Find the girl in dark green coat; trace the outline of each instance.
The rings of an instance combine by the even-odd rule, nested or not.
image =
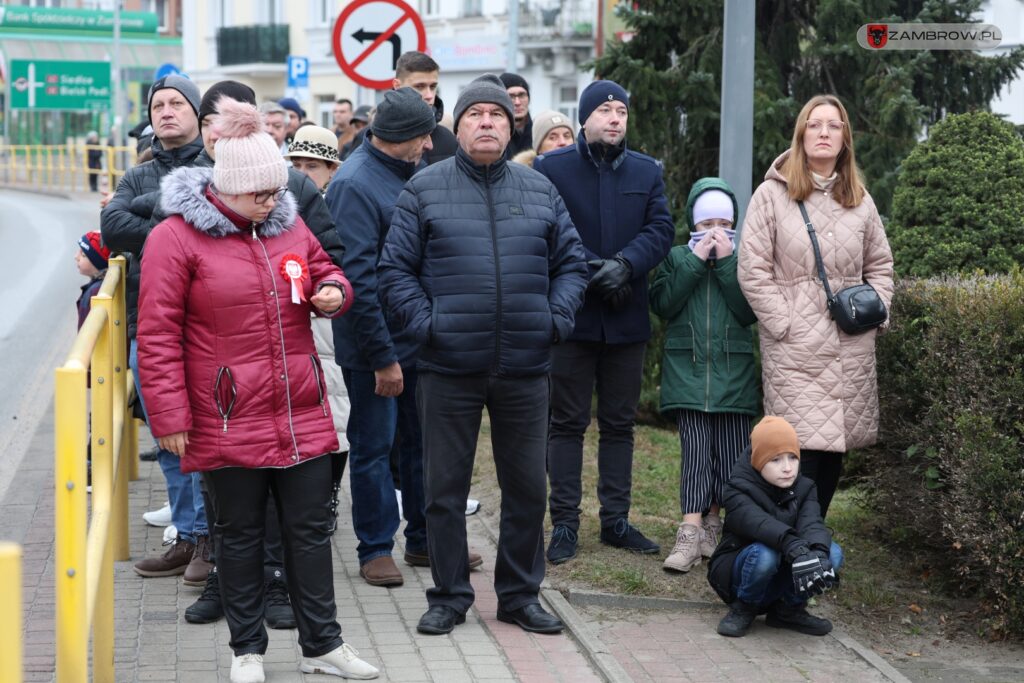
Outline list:
[[[720,539],[722,523],[719,515],[723,484],[730,478],[733,463],[749,444],[750,420],[760,409],[760,396],[754,359],[751,326],[757,321],[738,285],[734,224],[738,208],[729,184],[718,178],[703,178],[691,189],[686,209],[691,238],[688,244],[674,247],[658,269],[649,291],[652,310],[667,322],[661,381],[661,412],[676,416],[680,435],[682,457],[680,500],[683,521],[678,530],[675,546],[662,566],[668,570],[687,572],[712,554]]]

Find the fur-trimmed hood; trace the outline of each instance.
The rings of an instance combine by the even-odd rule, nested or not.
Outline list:
[[[217,238],[242,232],[235,224],[206,198],[206,189],[212,182],[214,168],[184,167],[175,170],[164,177],[161,183],[161,206],[166,215],[179,214],[191,226],[198,231]],[[262,237],[274,237],[282,234],[294,225],[297,214],[297,205],[294,197],[289,190],[276,204],[265,221],[256,227]]]

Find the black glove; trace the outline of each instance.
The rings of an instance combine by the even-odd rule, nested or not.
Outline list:
[[[825,577],[825,569],[818,554],[809,551],[796,557],[792,562],[791,570],[794,589],[798,597],[805,600],[812,596],[823,594],[829,586]],[[829,571],[834,579],[835,572],[830,567]]]
[[[590,261],[589,265],[599,268],[597,272],[590,280],[587,288],[594,290],[605,299],[632,279],[632,267],[626,259],[619,254],[613,259],[607,259]]]
[[[626,307],[631,299],[632,293],[631,285],[627,282],[626,284],[604,297],[604,300],[612,311],[619,311]]]

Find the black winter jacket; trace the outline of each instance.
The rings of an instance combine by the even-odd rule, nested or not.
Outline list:
[[[558,192],[547,179],[525,166],[499,161],[489,166],[478,166],[459,148],[455,157],[426,168],[411,178],[397,201],[381,258],[379,277],[385,304],[399,325],[411,331],[421,346],[419,369],[457,375],[480,374],[527,376],[547,373],[550,368],[550,348],[555,339],[565,339],[573,328],[574,315],[583,298],[587,274],[582,245]]]
[[[734,561],[741,550],[752,543],[759,542],[781,553],[794,541],[802,539],[811,550],[818,550],[828,553],[831,547],[831,536],[822,519],[815,483],[807,477],[798,476],[791,488],[783,489],[770,485],[750,463],[751,450],[749,445],[737,462],[723,492],[723,506],[726,510],[723,537],[709,562],[708,579],[712,587],[725,602],[730,603],[736,599],[732,591],[732,574]]]
[[[101,213],[101,233],[104,244],[113,251],[123,253],[129,256],[127,285],[128,334],[133,340],[136,335],[138,294],[140,274],[140,259],[144,243],[150,232],[165,216],[160,215],[160,181],[175,168],[192,165],[198,156],[204,150],[201,136],[191,142],[181,147],[165,151],[157,138],[152,142],[153,159],[128,170],[119,182],[114,196]]]

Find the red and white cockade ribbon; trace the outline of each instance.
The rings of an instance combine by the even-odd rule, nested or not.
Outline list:
[[[304,294],[302,283],[309,277],[308,266],[303,258],[293,253],[289,253],[283,256],[281,263],[281,272],[285,279],[290,282],[291,288],[291,299],[293,304],[299,304],[306,301]]]

